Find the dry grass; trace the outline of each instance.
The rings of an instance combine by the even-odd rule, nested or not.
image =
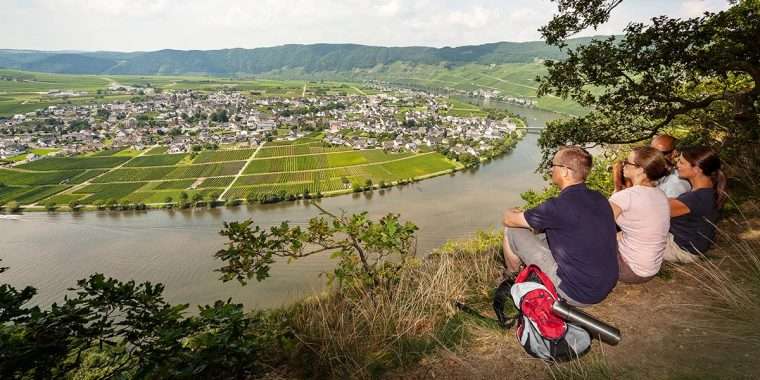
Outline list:
[[[676,269],[696,281],[707,296],[709,303],[687,307],[690,311],[698,316],[699,327],[705,330],[715,343],[725,343],[733,346],[740,345],[756,350],[760,348],[760,330],[757,325],[760,320],[760,226],[757,219],[751,217],[756,213],[757,205],[753,203],[743,205],[739,223],[734,220],[734,225],[718,228],[719,240],[714,249],[713,259],[703,260],[689,266],[680,267]]]
[[[455,351],[468,337],[462,314],[457,313],[453,300],[477,303],[490,302],[490,293],[495,279],[499,274],[495,259],[499,249],[500,237],[495,234],[481,234],[477,238],[463,242],[450,243],[433,253],[430,258],[403,272],[398,283],[386,288],[375,289],[370,293],[364,289],[357,289],[349,293],[332,294],[297,305],[290,314],[296,335],[302,346],[300,357],[307,377],[351,378],[375,378],[393,368],[404,367],[417,362],[422,356],[434,350]]]
[[[717,361],[733,367],[733,378],[752,371],[754,353],[760,346],[760,270],[760,220],[756,205],[744,204],[738,222],[729,219],[721,224],[719,242],[711,253],[714,258],[691,265],[668,266],[668,275],[646,286],[632,287],[621,286],[616,297],[595,310],[600,316],[627,326],[627,333],[643,335],[642,339],[628,338],[638,344],[617,347],[608,352],[597,342],[593,351],[579,361],[550,365],[527,356],[510,331],[502,331],[487,322],[458,311],[452,301],[463,302],[491,318],[492,292],[500,277],[500,233],[481,234],[473,239],[446,244],[416,266],[404,272],[399,282],[388,288],[378,289],[371,294],[362,290],[341,294],[331,294],[299,304],[287,312],[300,345],[293,356],[298,362],[291,367],[303,371],[291,376],[310,378],[421,378],[470,379],[512,378],[583,379],[636,378],[643,373],[684,378],[713,374],[711,367],[677,366],[692,356],[686,348],[692,343],[701,350],[709,350]],[[655,302],[660,318],[638,309],[625,311],[632,307],[645,307],[640,302],[627,299],[629,293],[636,297],[656,296],[664,302]],[[630,313],[640,318],[645,315],[652,318],[637,322],[619,320]],[[633,363],[649,363],[656,368],[639,368]],[[725,347],[713,352],[713,344]]]

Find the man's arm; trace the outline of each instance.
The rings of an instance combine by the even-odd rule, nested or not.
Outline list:
[[[512,227],[531,228],[526,219],[523,212],[518,208],[513,208],[504,212],[503,221],[503,225],[506,227]]]

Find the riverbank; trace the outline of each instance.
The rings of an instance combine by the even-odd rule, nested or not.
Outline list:
[[[381,181],[377,183],[368,180],[366,184],[359,185],[355,184],[351,187],[312,194],[308,192],[294,194],[282,193],[274,193],[264,196],[260,194],[254,198],[248,196],[244,198],[230,198],[222,201],[220,196],[214,199],[190,200],[179,200],[168,202],[154,202],[150,203],[136,202],[119,202],[116,198],[109,203],[89,204],[72,203],[68,205],[47,205],[42,201],[27,206],[23,206],[15,202],[9,202],[4,205],[0,205],[0,214],[18,214],[25,211],[32,212],[46,212],[50,213],[61,212],[110,211],[150,210],[179,208],[183,209],[196,208],[237,207],[243,204],[264,203],[274,203],[336,196],[354,193],[378,190],[383,190],[397,186],[402,186],[443,175],[450,174],[482,164],[509,153],[527,133],[527,123],[519,118],[513,118],[514,123],[518,124],[517,130],[507,136],[493,155],[486,155],[479,157],[476,164],[464,164],[453,159],[447,159],[453,168],[391,181]],[[86,183],[78,186],[84,186],[89,183]],[[125,186],[132,183],[124,183]],[[56,193],[50,196],[55,197]]]

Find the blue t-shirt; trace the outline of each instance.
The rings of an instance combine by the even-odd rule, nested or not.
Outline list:
[[[601,302],[615,286],[618,279],[617,244],[614,216],[608,200],[598,192],[587,188],[585,184],[577,184],[564,188],[558,197],[548,200],[535,208],[528,210],[524,213],[527,222],[535,231],[545,231],[550,250],[558,266],[557,274],[561,281],[559,287],[573,300],[586,304],[593,304]]]
[[[689,208],[690,212],[681,216],[675,217],[671,219],[670,231],[674,236],[674,240],[679,247],[694,254],[705,253],[709,248],[715,237],[715,227],[719,214],[715,200],[715,191],[711,188],[702,188],[684,193],[676,198],[683,203]]]

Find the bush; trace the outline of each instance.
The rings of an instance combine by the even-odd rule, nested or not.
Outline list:
[[[188,305],[171,305],[164,300],[162,284],[123,282],[96,274],[78,282],[71,295],[61,303],[48,310],[25,306],[36,293],[36,289],[29,287],[19,290],[6,284],[1,286],[3,294],[0,317],[0,341],[8,343],[0,345],[0,356],[3,360],[0,370],[0,377],[12,379],[33,378],[79,378],[84,375],[100,378],[166,378],[185,379],[206,378],[213,379],[254,378],[265,372],[277,360],[279,348],[291,338],[281,319],[262,313],[246,314],[243,305],[220,301],[199,308],[198,316],[185,317]]]
[[[71,201],[68,205],[69,209],[73,211],[78,211],[81,207],[81,203],[77,200],[73,200],[75,201]]]
[[[53,212],[57,210],[57,205],[56,203],[52,201],[49,201],[45,203],[45,209],[50,212]]]
[[[10,201],[4,205],[5,210],[10,213],[15,213],[21,211],[21,207],[19,203],[15,201]]]
[[[101,200],[96,200],[93,204],[96,208],[98,210],[105,210],[106,208],[106,207],[105,203]]]

